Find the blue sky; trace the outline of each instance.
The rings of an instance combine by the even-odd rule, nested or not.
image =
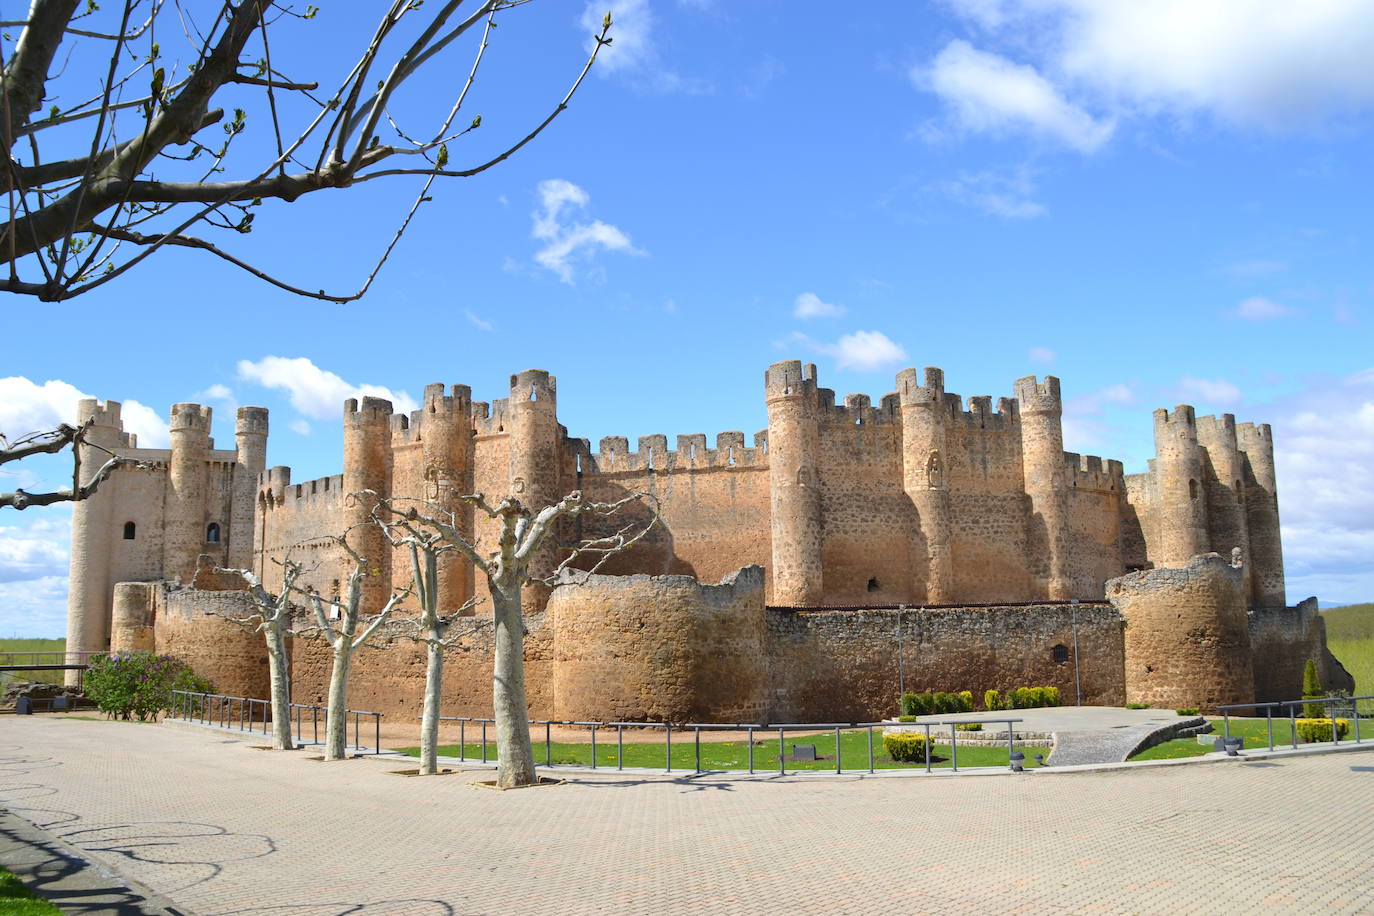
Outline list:
[[[1023,374],[1059,375],[1066,397],[1066,448],[1123,459],[1132,473],[1152,454],[1150,410],[1181,403],[1275,425],[1289,596],[1349,602],[1374,599],[1374,303],[1368,164],[1374,157],[1374,6],[1361,2],[986,0],[924,4],[877,1],[847,13],[833,4],[775,0],[533,2],[505,18],[465,110],[483,115],[483,127],[451,148],[454,163],[476,162],[537,123],[572,81],[603,11],[614,9],[615,40],[563,117],[512,160],[475,178],[441,182],[364,301],[343,306],[298,299],[196,253],[171,250],[97,292],[55,307],[8,297],[8,326],[24,341],[65,341],[61,346],[8,346],[0,370],[0,430],[34,429],[67,419],[79,393],[122,401],[144,444],[164,443],[169,404],[196,399],[215,406],[217,439],[232,443],[232,407],[252,403],[272,409],[269,460],[305,479],[340,471],[339,404],[359,390],[413,403],[429,381],[470,383],[478,400],[503,396],[509,373],[537,365],[559,376],[561,420],[585,438],[762,429],[761,371],[778,358],[814,360],[827,387],[882,396],[903,366],[943,366],[950,391],[1003,396]],[[408,177],[263,206],[252,235],[230,237],[225,246],[299,285],[347,291],[361,282],[418,188]],[[0,634],[60,635],[64,626],[67,511],[58,509],[0,516]],[[273,46],[288,72],[332,82],[349,66],[361,25],[328,7]],[[462,50],[395,105],[398,120],[441,118],[469,61]],[[59,479],[60,464],[9,468],[0,488]],[[246,150],[266,139],[251,112]]]

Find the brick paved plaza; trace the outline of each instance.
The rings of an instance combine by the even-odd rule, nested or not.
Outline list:
[[[672,779],[577,774],[568,785],[501,793],[471,786],[486,770],[422,779],[395,776],[396,760],[312,761],[305,752],[275,753],[253,749],[254,740],[186,726],[113,723],[34,716],[0,719],[0,804],[194,913],[366,914],[569,913],[943,913],[952,911],[1093,913],[1374,912],[1374,753],[1363,751],[1273,760],[1018,776],[738,779]]]

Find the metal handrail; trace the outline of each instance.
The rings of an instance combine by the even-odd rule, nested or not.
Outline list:
[[[1309,704],[1321,704],[1325,707],[1332,705],[1350,705],[1354,726],[1354,744],[1362,743],[1360,727],[1361,718],[1358,703],[1362,700],[1374,700],[1374,694],[1364,696],[1308,698],[1294,700],[1244,704],[1228,704],[1215,707],[1223,716],[1223,742],[1230,741],[1230,709],[1264,709],[1266,713],[1268,746],[1269,751],[1275,750],[1273,731],[1273,710],[1282,707],[1288,707],[1289,711],[1291,745],[1294,750],[1298,748],[1298,737],[1296,723],[1297,707]],[[1321,717],[1332,719],[1332,744],[1340,745],[1339,729],[1332,715]]]
[[[168,714],[174,718],[224,728],[234,728],[235,712],[237,707],[237,731],[258,732],[257,723],[260,718],[262,735],[268,734],[268,724],[271,719],[271,701],[263,699],[174,690],[174,707]],[[287,716],[293,721],[293,738],[299,746],[323,744],[319,736],[320,712],[327,712],[327,706],[315,704],[288,703]],[[381,754],[380,720],[384,714],[378,712],[346,709],[345,716],[353,716],[354,742],[348,746],[362,753]],[[373,717],[375,744],[371,749],[360,743],[360,721],[363,716]],[[303,715],[306,710],[311,710],[312,741],[306,742],[303,736],[304,725]],[[347,734],[347,719],[345,719],[345,741]]]

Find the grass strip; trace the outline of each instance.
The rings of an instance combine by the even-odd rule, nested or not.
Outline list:
[[[30,891],[14,874],[0,865],[0,914],[7,916],[61,916],[61,911],[54,905]]]

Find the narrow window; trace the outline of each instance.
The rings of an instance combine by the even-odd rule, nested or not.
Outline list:
[[[1068,651],[1066,646],[1060,644],[1053,646],[1052,653],[1052,659],[1055,664],[1060,664],[1068,661]]]
[[[1195,501],[1198,497],[1198,488],[1197,481],[1193,479],[1189,479],[1189,488],[1190,498]]]
[[[870,593],[877,593],[880,589],[879,581],[875,578],[870,578],[867,583],[867,591]]]
[[[211,522],[207,527],[206,534],[206,542],[211,543],[218,543],[220,540],[220,526],[216,523]]]
[[[123,539],[128,540],[134,540],[136,536],[136,524],[132,521],[127,521],[123,527]]]

